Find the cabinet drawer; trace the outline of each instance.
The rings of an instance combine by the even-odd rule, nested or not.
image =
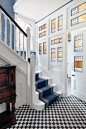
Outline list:
[[[7,90],[11,87],[8,85],[6,86],[0,86],[0,91],[3,90]]]
[[[8,85],[9,83],[8,79],[9,75],[4,73],[1,73],[0,76],[0,86]]]
[[[0,73],[4,73],[8,72],[8,69],[0,69]]]
[[[1,93],[0,96],[0,101],[5,98],[11,96],[11,91],[6,91],[8,92]]]

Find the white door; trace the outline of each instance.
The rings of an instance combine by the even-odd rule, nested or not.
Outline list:
[[[72,78],[71,83],[72,81],[71,87],[71,91],[72,95],[73,95],[86,102],[86,30],[84,27],[83,29],[77,30],[71,32],[72,36],[71,47],[71,71],[72,69],[71,74],[71,80]]]

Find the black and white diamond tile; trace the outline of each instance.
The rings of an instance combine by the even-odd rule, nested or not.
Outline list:
[[[70,89],[71,85],[71,79],[69,79],[68,82],[69,87],[68,88],[68,96],[65,98],[61,98],[53,104],[44,110],[42,111],[38,111],[30,109],[31,108],[27,105],[24,105],[16,109],[16,124],[11,127],[7,128],[10,129],[86,129],[86,103],[82,101],[71,95]]]

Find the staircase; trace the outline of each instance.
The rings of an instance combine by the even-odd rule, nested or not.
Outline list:
[[[49,84],[51,83],[51,79],[47,79],[42,77],[43,76],[39,77],[39,73],[35,73],[35,82],[36,90],[39,94],[39,101],[40,99],[43,103],[44,102],[45,107],[43,108],[47,108],[61,97],[62,94],[60,93],[58,93],[57,88],[58,87],[54,84]]]
[[[27,33],[25,33],[22,29],[11,17],[0,4],[0,66],[5,65],[13,65],[17,66],[16,69],[16,95],[17,93],[16,102],[16,108],[19,107],[24,104],[28,103],[27,97],[28,99],[29,97],[28,92],[29,92],[27,84],[28,69],[27,63],[28,64],[27,58],[29,58],[30,54],[30,38],[31,40],[30,34],[30,30],[31,29],[27,28]],[[6,110],[6,105],[2,106],[0,104],[0,112],[4,112],[2,111]],[[27,49],[26,47],[27,45]]]

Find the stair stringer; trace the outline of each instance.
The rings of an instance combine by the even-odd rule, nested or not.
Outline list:
[[[39,94],[36,90],[35,88],[34,100],[33,103],[33,109],[38,110],[43,110],[45,107],[45,103],[40,100],[39,99]]]
[[[38,64],[36,67],[36,71],[39,70],[37,71],[42,71],[42,76],[45,76],[46,78],[49,77],[47,78],[52,78],[52,80],[53,84],[57,85],[57,87],[58,91],[55,92],[61,94],[61,97],[65,97],[65,93],[66,93],[63,85],[62,84],[56,77],[52,72],[42,65]],[[40,75],[40,77],[41,77],[41,76]]]
[[[27,74],[27,61],[25,60],[20,56],[13,50],[7,45],[2,41],[0,41],[0,57],[7,62],[12,65],[16,65],[18,69],[24,73],[25,74]]]

